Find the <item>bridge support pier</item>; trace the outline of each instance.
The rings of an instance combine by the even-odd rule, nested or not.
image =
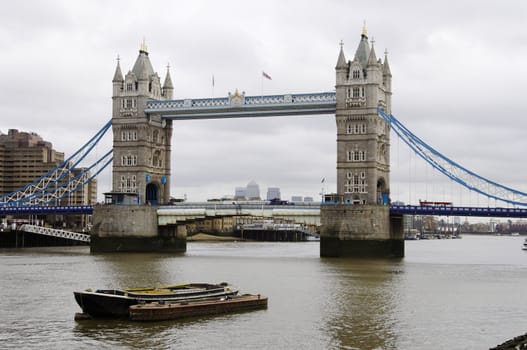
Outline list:
[[[380,257],[391,258],[404,257],[404,237],[402,216],[390,216],[389,206],[356,205],[336,204],[321,205],[321,212],[320,257]]]
[[[94,207],[93,220],[93,230],[90,249],[91,252],[186,252],[186,230],[185,226],[158,226],[157,207],[153,206],[129,205],[99,205]]]

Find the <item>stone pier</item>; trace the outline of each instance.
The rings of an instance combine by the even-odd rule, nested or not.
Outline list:
[[[402,216],[390,216],[389,206],[332,204],[321,205],[320,257],[380,257],[395,258],[404,256],[404,237]]]
[[[93,226],[91,242],[91,252],[186,252],[186,227],[173,225],[158,227],[157,206],[141,205],[98,205],[94,207],[93,220]]]

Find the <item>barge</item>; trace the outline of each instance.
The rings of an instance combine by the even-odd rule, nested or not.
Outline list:
[[[127,289],[101,289],[94,292],[90,290],[79,292],[74,292],[74,297],[84,314],[94,317],[129,317],[129,307],[140,303],[165,302],[178,302],[194,300],[204,300],[212,298],[218,298],[237,295],[238,291],[237,288],[224,282],[219,284],[199,283],[193,283],[176,285],[159,287]]]
[[[254,310],[261,309],[266,309],[268,304],[268,297],[257,295],[245,294],[247,295],[221,297],[215,300],[192,301],[172,302],[156,302],[133,305],[129,307],[129,315],[131,320],[136,321],[156,321],[171,320],[192,317],[214,315],[233,312]]]

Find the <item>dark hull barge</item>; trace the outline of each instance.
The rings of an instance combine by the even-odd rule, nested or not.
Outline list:
[[[238,294],[238,289],[226,283],[217,284],[197,283],[185,284],[152,288],[118,289],[98,290],[94,292],[88,290],[81,292],[74,292],[74,296],[76,301],[84,313],[92,317],[129,317],[129,308],[134,305],[141,303],[163,302],[178,302],[194,300],[199,300],[232,296]]]
[[[134,321],[158,321],[171,320],[192,317],[214,315],[235,312],[262,309],[266,309],[268,305],[268,298],[260,295],[243,295],[239,296],[225,297],[214,300],[195,301],[183,302],[158,302],[134,305],[129,308],[130,319]]]

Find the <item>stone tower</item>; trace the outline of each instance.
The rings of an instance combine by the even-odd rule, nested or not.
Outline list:
[[[132,69],[123,77],[118,59],[113,81],[113,107],[112,114],[113,146],[114,156],[113,161],[112,202],[127,204],[150,204],[154,205],[167,203],[170,198],[170,164],[172,121],[163,120],[158,116],[151,116],[145,113],[148,100],[171,100],[173,93],[173,87],[168,66],[164,84],[161,85],[160,77],[153,69],[146,46],[143,41],[140,48],[139,54]]]
[[[377,108],[383,109],[387,114],[391,114],[391,74],[386,52],[384,62],[377,58],[373,42],[369,45],[366,29],[363,28],[360,41],[352,61],[346,61],[342,43],[337,61],[336,70],[336,115],[337,137],[337,194],[327,195],[325,204],[321,206],[321,256],[404,256],[404,244],[401,227],[402,218],[391,218],[389,210],[390,139],[390,126],[378,115]]]
[[[337,106],[336,114],[337,134],[337,193],[343,196],[344,203],[359,205],[375,205],[388,204],[389,199],[389,173],[390,159],[389,154],[390,146],[389,142],[390,132],[389,125],[377,114],[377,107],[382,108],[389,116],[391,112],[391,73],[386,55],[383,63],[377,59],[373,43],[370,50],[366,31],[364,28],[353,61],[346,62],[342,45],[336,67],[336,84]]]

